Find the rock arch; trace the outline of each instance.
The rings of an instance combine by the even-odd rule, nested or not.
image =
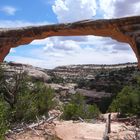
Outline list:
[[[53,36],[76,36],[91,35],[107,37],[110,37],[120,42],[124,42],[129,44],[133,50],[136,56],[138,61],[138,66],[140,70],[140,16],[135,16],[133,17],[128,17],[115,19],[111,19],[91,20],[87,20],[70,23],[59,24],[49,25],[37,26],[33,26],[17,28],[0,28],[0,61],[1,63],[9,52],[11,48],[18,47],[19,45],[28,44],[34,40],[37,39],[41,39]]]

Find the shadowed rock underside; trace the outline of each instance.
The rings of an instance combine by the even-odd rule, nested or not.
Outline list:
[[[115,19],[111,19],[91,20],[87,20],[70,23],[58,24],[51,25],[33,26],[17,28],[0,28],[0,61],[1,63],[9,52],[11,48],[17,47],[20,45],[28,44],[34,40],[37,39],[42,39],[53,36],[77,36],[92,35],[106,37],[110,37],[120,42],[124,42],[129,44],[133,50],[137,58],[138,62],[139,70],[140,68],[140,16],[136,16],[132,17],[128,17]]]

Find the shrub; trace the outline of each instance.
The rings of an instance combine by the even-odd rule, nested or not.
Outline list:
[[[64,119],[69,120],[71,119],[76,120],[80,117],[84,119],[91,119],[98,116],[100,112],[96,105],[87,105],[84,100],[84,98],[81,94],[77,93],[74,95],[72,95],[71,100],[69,103],[65,104],[63,109],[63,113],[61,117]]]
[[[53,100],[54,96],[54,92],[51,88],[47,88],[44,84],[45,83],[38,82],[33,84],[32,89],[28,88],[26,88],[19,94],[17,98],[17,103],[13,106],[15,106],[14,109],[11,110],[13,118],[13,121],[26,121],[26,122],[35,120],[37,115],[39,117],[41,115],[47,115],[49,110],[54,107],[54,102]]]
[[[22,92],[19,92],[17,96],[17,100],[12,109],[11,106],[10,107],[4,99],[3,101],[1,96],[0,99],[0,140],[2,140],[4,139],[4,135],[8,127],[8,124],[12,124],[16,122],[24,122],[28,123],[33,121],[36,119],[36,115],[38,117],[42,115],[48,115],[48,111],[54,107],[55,105],[54,101],[53,100],[54,96],[54,92],[51,88],[47,88],[44,84],[45,83],[34,83],[32,87],[33,88],[23,86],[27,88],[22,88]]]
[[[3,99],[0,99],[0,140],[4,140],[4,135],[7,129],[8,129],[8,125],[7,118],[8,115],[7,112],[8,114],[7,110],[7,106],[5,102],[4,103]]]
[[[11,125],[11,124],[24,121],[25,122],[30,122],[36,119],[36,116],[47,115],[49,110],[53,108],[55,105],[53,100],[54,96],[54,92],[51,88],[47,88],[45,84],[41,82],[32,82],[31,78],[28,77],[26,73],[21,72],[17,73],[16,72],[11,75],[6,76],[4,75],[4,71],[0,66],[0,140],[4,139],[4,135],[6,131]]]
[[[87,109],[85,113],[87,114],[85,114],[87,119],[90,119],[95,118],[99,116],[100,112],[98,108],[95,104],[91,105],[87,105]]]
[[[124,87],[122,91],[118,94],[115,100],[114,100],[109,108],[109,111],[114,111],[112,112],[116,111],[120,113],[120,115],[125,116],[138,115],[139,117],[140,113],[140,92],[139,88],[134,87],[130,86],[125,86],[127,87]]]

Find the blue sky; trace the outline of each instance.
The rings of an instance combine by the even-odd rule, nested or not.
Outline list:
[[[57,22],[57,19],[55,15],[52,10],[52,5],[51,0],[21,0],[2,0],[0,4],[1,9],[5,7],[7,7],[15,9],[15,12],[14,12],[10,14],[10,11],[8,14],[8,9],[2,12],[2,9],[0,13],[0,18],[4,20],[23,20],[33,22],[40,22],[44,21],[53,22]]]
[[[0,2],[0,27],[17,27],[33,25],[51,24],[56,23],[67,22],[71,22],[79,20],[89,19],[112,18],[122,17],[127,16],[139,15],[140,11],[140,0],[133,0],[133,4],[131,0],[21,0],[4,0]],[[129,45],[123,43],[119,43],[116,41],[109,38],[105,38],[92,36],[85,36],[83,37],[53,37],[41,40],[35,40],[30,44],[11,49],[10,53],[5,60],[9,61],[13,61],[22,63],[33,64],[31,65],[47,68],[53,68],[60,65],[79,64],[113,64],[127,62],[133,62],[137,60],[134,54]]]

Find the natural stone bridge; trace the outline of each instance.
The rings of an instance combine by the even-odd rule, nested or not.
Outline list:
[[[0,61],[2,62],[8,53],[9,53],[10,49],[24,44],[28,44],[34,40],[37,39],[41,39],[53,36],[76,36],[91,35],[107,37],[111,37],[111,38],[121,42],[124,42],[129,44],[133,50],[137,58],[138,62],[139,70],[140,68],[140,16],[137,16],[133,17],[128,17],[116,19],[112,19],[92,20],[88,20],[70,23],[59,24],[49,25],[37,26],[33,26],[17,28],[0,28]]]

